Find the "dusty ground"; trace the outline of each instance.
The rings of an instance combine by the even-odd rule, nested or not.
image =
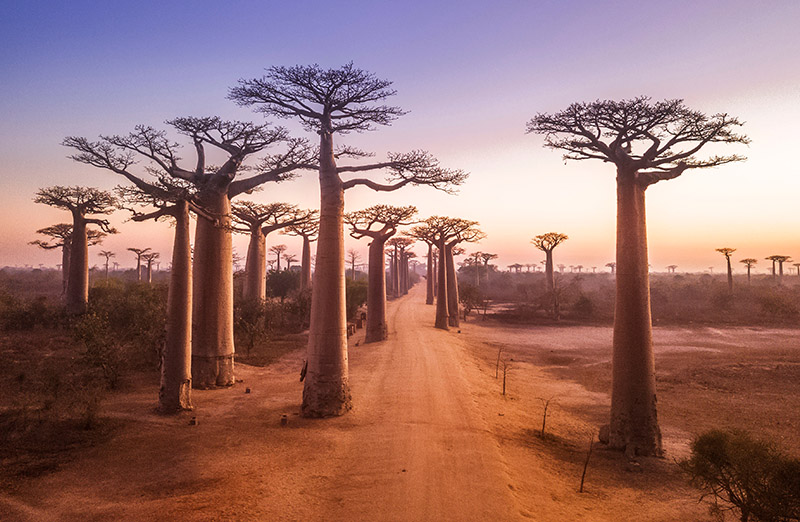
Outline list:
[[[718,423],[738,424],[764,404],[768,406],[753,423],[797,446],[797,409],[800,356],[796,331],[731,331],[657,330],[661,416],[669,459],[646,459],[633,467],[621,455],[596,447],[589,466],[584,493],[577,493],[588,442],[607,412],[607,364],[610,328],[528,329],[500,327],[471,321],[458,332],[433,330],[433,308],[424,305],[421,284],[409,296],[389,304],[391,340],[368,346],[352,338],[350,356],[354,412],[337,419],[309,420],[297,416],[302,387],[298,380],[303,354],[296,350],[265,369],[239,365],[238,376],[243,382],[228,390],[195,391],[196,412],[178,417],[159,417],[152,412],[156,388],[149,382],[112,397],[105,410],[122,424],[110,441],[82,451],[59,471],[39,478],[23,479],[0,495],[0,520],[502,520],[673,521],[708,520],[706,508],[697,502],[698,493],[685,485],[671,458],[684,453],[692,432]],[[495,379],[495,358],[500,347],[508,368],[506,396],[501,395],[501,379]],[[536,435],[542,421],[542,401],[552,397],[545,440]],[[288,424],[281,427],[280,417],[287,414]]]

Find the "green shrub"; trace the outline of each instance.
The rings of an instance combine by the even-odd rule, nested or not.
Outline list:
[[[800,461],[786,456],[769,443],[757,440],[746,433],[739,431],[712,430],[698,437],[692,444],[692,456],[679,464],[689,476],[691,483],[704,491],[701,499],[711,496],[711,511],[722,519],[725,511],[738,511],[742,521],[780,522],[800,520]]]
[[[109,280],[108,284],[98,285],[90,289],[89,298],[89,313],[104,319],[111,328],[110,334],[116,342],[129,348],[129,364],[142,367],[155,368],[159,366],[165,340],[166,318],[167,285],[132,282],[125,283],[117,280]]]
[[[266,283],[268,296],[277,297],[283,301],[291,292],[299,288],[300,284],[300,273],[295,271],[285,270],[280,271],[270,270],[268,274]]]
[[[354,319],[356,315],[358,308],[365,303],[367,299],[368,283],[364,280],[353,281],[349,278],[345,280],[346,282],[346,316],[348,320]]]

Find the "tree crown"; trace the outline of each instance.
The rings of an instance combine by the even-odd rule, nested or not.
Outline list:
[[[732,253],[736,251],[736,249],[735,248],[723,247],[724,248],[720,248],[714,249],[718,252],[722,253],[726,258],[726,259],[730,259]]]
[[[668,100],[652,103],[649,97],[640,97],[623,101],[599,100],[589,103],[574,103],[564,110],[553,114],[538,114],[528,122],[527,133],[545,134],[545,146],[565,151],[564,159],[578,160],[597,159],[615,164],[617,168],[636,172],[638,181],[645,186],[678,176],[690,168],[706,168],[746,159],[738,155],[698,157],[698,152],[709,143],[749,143],[749,138],[734,131],[743,124],[736,118],[723,113],[710,115],[687,108],[681,100]]]
[[[404,113],[400,108],[379,104],[396,93],[388,80],[379,79],[373,74],[357,68],[351,62],[337,69],[322,69],[319,65],[283,67],[275,66],[269,68],[261,79],[239,80],[239,85],[230,90],[228,97],[241,106],[255,106],[259,112],[281,118],[298,117],[306,129],[317,132],[340,133],[372,130],[377,125],[387,125]]]
[[[351,236],[358,238],[385,234],[392,235],[396,232],[397,227],[404,225],[409,225],[413,223],[413,218],[417,211],[416,207],[412,206],[405,206],[401,207],[386,205],[376,205],[359,211],[347,213],[344,218],[345,223],[351,227]]]
[[[550,252],[557,246],[568,239],[568,236],[564,234],[554,232],[550,232],[534,237],[530,242],[538,249],[545,252]]]

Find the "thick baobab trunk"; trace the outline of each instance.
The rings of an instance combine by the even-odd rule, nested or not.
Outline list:
[[[71,242],[66,297],[65,301],[67,314],[82,314],[87,311],[88,301],[88,244],[86,222],[81,215],[74,214],[73,219],[73,228]]]
[[[71,250],[70,245],[66,244],[66,241],[71,241],[71,239],[64,239],[65,243],[62,247],[62,294],[66,295],[69,277],[69,271],[71,254]]]
[[[438,265],[436,311],[435,327],[441,329],[448,330],[448,296],[445,254],[445,246],[442,242],[439,246],[439,258]]]
[[[162,365],[161,382],[159,393],[159,412],[170,413],[192,409],[191,388],[192,384],[191,367],[192,281],[191,252],[189,230],[190,222],[188,204],[184,201],[177,204],[175,216],[176,223],[167,306],[166,331],[166,339]]]
[[[301,258],[301,269],[300,290],[303,291],[311,287],[311,265],[310,240],[307,236],[303,236],[303,242]]]
[[[386,319],[386,287],[384,249],[385,239],[374,238],[369,246],[368,277],[367,319],[365,337],[365,343],[378,342],[387,338],[388,334]]]
[[[751,268],[748,264],[747,269],[747,277],[748,285],[752,284],[751,283]],[[797,275],[800,275],[800,271],[799,269],[799,274]]]
[[[446,255],[446,275],[448,314],[448,322],[449,326],[458,327],[460,323],[458,312],[459,308],[459,301],[457,277],[455,269],[454,259],[452,253],[453,245],[448,245],[445,247]]]
[[[432,274],[433,278],[433,296],[437,298],[439,289],[438,286],[439,277],[438,262],[438,257],[436,252],[432,253],[433,265],[433,270]]]
[[[147,266],[147,282],[148,284],[152,284],[152,263],[148,261]]]
[[[407,254],[403,251],[400,257],[400,272],[399,270],[400,281],[401,295],[408,295],[408,274],[409,266]]]
[[[247,301],[264,301],[266,296],[266,238],[262,231],[260,226],[251,229],[250,239],[246,256],[245,271],[245,277],[243,287],[243,299]]]
[[[345,271],[345,260],[343,227],[344,193],[341,180],[338,175],[333,157],[332,136],[328,133],[321,133],[321,167],[319,173],[321,203],[316,268],[314,274],[306,374],[303,393],[302,414],[307,417],[325,417],[342,415],[352,408],[348,378],[348,362],[346,328]]]
[[[142,281],[141,258],[141,254],[137,254],[137,264],[136,269],[137,277],[137,281],[140,282]]]
[[[658,455],[662,454],[661,435],[657,418],[654,359],[653,355],[645,206],[645,188],[638,184],[634,172],[618,171],[617,184],[618,212],[617,218],[616,291],[612,367],[612,397],[609,442],[611,447],[624,450],[630,455]]]
[[[727,264],[727,279],[729,292],[733,292],[733,285],[732,270],[730,256],[726,256]]]
[[[426,304],[430,305],[434,303],[434,275],[433,262],[432,245],[428,244],[427,262],[426,273]]]
[[[230,226],[230,200],[225,192],[213,194],[208,194],[203,199],[203,206],[220,221],[216,224],[202,217],[197,219],[193,273],[192,370],[193,386],[204,389],[220,386],[230,386],[234,384],[233,294],[232,270],[232,246]]]
[[[545,262],[545,274],[546,278],[547,292],[552,293],[555,289],[554,278],[553,257],[552,250],[545,250],[546,259]]]
[[[394,298],[399,297],[399,249],[395,245],[393,254],[392,254],[390,266],[391,266],[391,276],[392,294]]]

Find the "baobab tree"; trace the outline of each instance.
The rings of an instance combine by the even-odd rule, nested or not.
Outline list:
[[[146,271],[147,275],[146,279],[148,284],[152,284],[152,266],[156,259],[160,258],[160,254],[157,252],[149,252],[142,255],[142,259],[146,262]]]
[[[57,248],[61,248],[62,260],[61,264],[62,280],[62,294],[66,294],[69,271],[72,231],[72,225],[66,223],[62,223],[40,229],[35,232],[38,234],[42,234],[52,239],[50,241],[38,240],[31,241],[29,244],[48,250]],[[97,229],[87,229],[87,246],[93,246],[101,243],[103,238],[108,234]]]
[[[245,263],[245,275],[243,287],[243,299],[250,301],[264,301],[266,297],[266,241],[269,234],[277,230],[304,223],[309,217],[308,212],[300,210],[297,206],[286,203],[280,203],[260,204],[249,201],[240,201],[232,203],[231,209],[234,223],[233,227],[235,231],[248,233],[250,237]],[[280,264],[278,259],[278,270],[280,270]]]
[[[120,199],[133,214],[133,221],[157,220],[166,217],[175,218],[175,230],[167,304],[166,333],[161,370],[161,383],[159,391],[159,412],[170,413],[192,408],[191,392],[192,384],[191,362],[192,296],[191,246],[189,232],[191,210],[199,214],[205,214],[193,200],[193,192],[188,184],[167,177],[161,172],[152,183],[128,170],[135,164],[132,157],[122,149],[109,144],[91,144],[84,142],[79,149],[79,153],[71,157],[76,161],[112,171],[124,177],[135,186],[131,188],[121,187],[117,189]],[[149,211],[144,213],[126,205],[145,206]],[[75,145],[80,145],[82,139],[76,139]],[[206,214],[206,219],[214,219]]]
[[[610,262],[605,265],[605,266],[610,268],[611,272],[611,274],[615,274],[616,264],[615,262]]]
[[[136,263],[136,267],[137,281],[141,282],[143,277],[142,276],[142,260],[144,255],[151,251],[150,247],[142,249],[142,248],[131,247],[126,250],[133,252],[136,256],[137,261]]]
[[[783,264],[787,262],[792,260],[790,256],[773,255],[766,258],[772,261],[772,277],[774,280],[776,275],[775,270],[775,265],[777,262],[778,268],[777,276],[778,278],[778,284],[781,285],[783,284]]]
[[[558,320],[560,316],[559,303],[559,298],[555,283],[553,257],[553,250],[560,244],[567,240],[568,236],[564,234],[553,232],[549,232],[535,237],[530,241],[536,248],[544,252],[546,256],[545,261],[545,275],[547,292],[550,297],[553,317]],[[559,265],[559,268],[563,274],[563,265]]]
[[[88,225],[96,225],[105,233],[116,233],[107,220],[90,216],[108,215],[116,209],[116,199],[111,193],[94,188],[75,186],[71,187],[61,186],[54,186],[37,190],[34,202],[68,210],[72,215],[72,234],[70,239],[67,287],[65,299],[67,314],[82,314],[86,312],[88,303]]]
[[[351,268],[351,278],[354,282],[356,278],[356,264],[361,260],[361,256],[357,250],[350,248],[347,252],[348,260],[350,264]]]
[[[273,246],[269,248],[269,251],[273,253],[276,257],[275,262],[276,260],[276,271],[281,271],[281,265],[280,261],[283,254],[287,249],[287,245],[283,244],[279,244]]]
[[[385,244],[390,238],[396,234],[398,227],[411,224],[417,211],[416,207],[412,206],[401,207],[384,205],[376,205],[366,209],[346,214],[344,219],[351,229],[350,235],[357,239],[367,237],[371,240],[368,253],[368,273],[367,318],[365,337],[365,343],[378,342],[387,338],[386,303]]]
[[[428,185],[445,190],[450,186],[462,183],[466,176],[463,171],[443,169],[428,152],[391,153],[385,162],[344,166],[336,163],[344,157],[362,158],[367,154],[352,147],[336,148],[333,135],[371,130],[379,125],[387,125],[404,113],[400,108],[379,104],[396,93],[389,82],[357,68],[351,62],[340,68],[324,70],[318,66],[270,67],[263,79],[241,80],[239,85],[231,90],[229,97],[241,105],[253,106],[262,113],[285,118],[298,118],[305,128],[319,135],[320,227],[312,303],[307,368],[304,384],[302,412],[305,416],[322,417],[343,414],[351,408],[348,374],[344,274],[344,242],[343,231],[344,191],[357,186],[365,186],[377,191],[394,191],[406,185]],[[388,182],[383,184],[364,178],[342,179],[341,174],[368,172],[382,169],[389,172]]]
[[[282,233],[290,235],[301,236],[303,243],[301,257],[301,269],[300,288],[301,292],[311,288],[311,242],[315,241],[319,230],[319,213],[315,210],[305,210],[306,219],[301,223],[292,225],[283,230]]]
[[[667,266],[667,268],[668,272],[674,274],[676,269],[679,266],[678,265],[673,265],[675,264]]]
[[[716,251],[721,253],[725,256],[727,265],[727,276],[728,288],[729,292],[733,292],[733,282],[731,262],[731,254],[737,250],[734,248],[724,247],[722,248],[715,249]]]
[[[646,96],[629,100],[576,103],[556,114],[538,114],[528,123],[527,132],[545,135],[545,146],[565,152],[564,160],[598,160],[611,163],[616,167],[617,197],[617,265],[612,374],[612,398],[609,442],[611,447],[625,449],[628,454],[657,455],[662,454],[661,435],[657,417],[645,213],[645,190],[657,182],[677,178],[689,169],[708,168],[743,160],[739,155],[697,157],[700,150],[709,143],[749,143],[748,137],[735,133],[739,120],[726,114],[707,115],[687,108],[680,99],[652,103]]]
[[[115,252],[107,250],[102,250],[98,255],[105,258],[105,266],[104,270],[105,274],[105,279],[108,280],[110,258],[115,256]]]
[[[796,274],[797,272],[798,277],[800,277],[800,263],[793,263],[793,265],[796,269]]]
[[[402,294],[401,277],[401,271],[402,259],[407,248],[414,244],[415,240],[405,236],[403,237],[393,237],[386,242],[393,250],[390,255],[390,277],[391,293],[393,297],[398,297]]]
[[[438,254],[434,252],[436,243],[436,237],[434,231],[427,227],[416,227],[410,233],[411,237],[424,242],[427,246],[426,279],[426,304],[430,305],[434,304],[434,300],[437,292],[436,283],[436,261]]]
[[[476,241],[484,236],[477,228],[477,222],[456,218],[433,216],[413,228],[408,235],[412,237],[430,241],[438,247],[438,271],[437,282],[435,328],[448,330],[454,311],[457,319],[457,292],[455,296],[456,309],[451,310],[453,300],[448,296],[458,284],[452,276],[455,272],[452,257],[452,247],[463,241]],[[453,270],[448,270],[448,263],[452,266]],[[451,271],[451,277],[447,276]]]
[[[168,139],[165,132],[141,125],[126,136],[102,136],[97,143],[82,137],[67,137],[63,145],[78,149],[79,156],[96,166],[107,168],[125,176],[135,156],[145,157],[160,172],[175,180],[187,182],[193,187],[195,204],[206,211],[200,215],[196,225],[193,261],[193,302],[194,326],[192,338],[193,381],[194,387],[209,388],[234,385],[233,292],[233,274],[231,212],[231,199],[268,182],[279,182],[290,178],[298,168],[315,168],[316,163],[309,160],[311,151],[305,140],[291,139],[283,128],[237,121],[227,121],[217,117],[181,117],[167,122],[179,133],[188,137],[194,146],[196,161],[193,167],[182,166],[178,144]],[[266,156],[250,169],[244,169],[255,174],[244,178],[240,176],[245,159],[277,145],[283,145],[282,152]],[[206,147],[211,147],[224,155],[220,166],[206,165]]]
[[[753,258],[746,258],[739,261],[744,264],[746,266],[747,270],[747,275],[748,285],[750,284],[751,280],[751,269],[756,263],[757,265],[757,259]]]
[[[287,264],[286,269],[287,271],[291,270],[291,264],[297,260],[297,256],[294,254],[284,254],[283,256],[284,262],[285,260]]]

